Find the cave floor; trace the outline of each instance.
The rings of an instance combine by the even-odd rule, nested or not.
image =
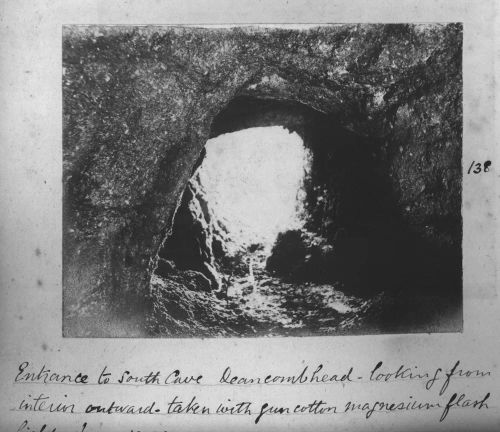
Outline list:
[[[230,277],[225,298],[219,298],[212,293],[188,290],[177,282],[156,276],[152,280],[152,286],[155,293],[155,314],[151,322],[154,335],[175,337],[192,336],[301,336],[360,333],[366,322],[366,317],[372,313],[378,297],[364,299],[342,293],[340,285],[290,281],[271,275],[265,268],[265,258],[257,253],[248,256],[248,265],[245,271]]]
[[[227,292],[228,298],[227,303],[229,308],[236,310],[240,309],[256,323],[250,327],[253,333],[272,335],[302,335],[335,333],[353,327],[359,319],[367,302],[353,296],[347,296],[334,285],[326,284],[315,284],[310,282],[296,283],[288,282],[271,275],[263,269],[255,267],[249,275],[235,278]]]
[[[265,260],[254,255],[247,262],[246,270],[230,278],[226,297],[220,298],[211,292],[188,289],[180,280],[171,280],[154,275],[151,281],[153,311],[148,320],[148,334],[158,337],[235,337],[351,335],[355,334],[431,332],[438,328],[442,331],[461,331],[461,312],[454,302],[448,298],[404,292],[397,294],[385,292],[374,293],[369,299],[345,294],[341,285],[288,281],[272,275],[265,268]]]

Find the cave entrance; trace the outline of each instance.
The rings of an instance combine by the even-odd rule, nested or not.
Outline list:
[[[158,254],[151,287],[160,293],[158,332],[166,331],[170,334],[257,335],[300,335],[337,333],[358,325],[357,319],[367,304],[365,299],[378,293],[398,289],[405,281],[401,278],[408,273],[406,263],[417,262],[411,255],[415,243],[408,235],[393,202],[383,155],[375,150],[381,146],[371,137],[353,132],[342,125],[338,117],[321,113],[301,104],[277,100],[237,97],[213,119],[208,141],[201,152]]]
[[[267,259],[280,233],[304,229],[307,219],[305,208],[305,184],[310,174],[311,154],[298,134],[279,126],[254,127],[220,135],[208,140],[198,163],[198,167],[185,190],[175,218],[171,234],[166,240],[161,251],[157,274],[169,277],[178,272],[197,272],[195,284],[200,284],[208,291],[224,292],[228,296],[234,275],[247,277],[252,284],[255,272],[264,271]]]

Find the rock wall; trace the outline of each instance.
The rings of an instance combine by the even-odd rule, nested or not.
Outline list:
[[[184,192],[172,226],[172,232],[166,239],[158,254],[160,259],[173,263],[175,268],[181,270],[192,270],[202,273],[209,281],[209,291],[218,291],[221,287],[221,279],[219,275],[216,258],[221,259],[225,256],[223,237],[224,233],[210,208],[203,190],[200,184],[198,175],[189,182]],[[156,273],[160,276],[167,277],[171,275],[172,271],[161,271],[166,263],[162,262],[163,266],[158,266]]]
[[[208,137],[250,124],[281,124],[295,117],[274,115],[246,121],[247,113],[240,109],[230,121],[221,116],[227,106],[242,97],[286,107],[291,106],[320,114],[341,128],[366,139],[379,168],[385,174],[394,212],[415,235],[448,248],[460,257],[461,235],[461,60],[462,30],[460,25],[397,25],[343,25],[299,30],[246,28],[214,29],[163,27],[65,27],[63,34],[63,166],[64,195],[63,240],[64,331],[66,335],[130,335],[130,326],[106,324],[114,318],[131,314],[109,314],[109,310],[127,310],[127,305],[147,304],[146,295],[159,248],[171,228],[173,215]],[[329,224],[329,207],[317,220]]]

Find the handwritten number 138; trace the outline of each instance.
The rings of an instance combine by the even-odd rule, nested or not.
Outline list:
[[[484,164],[474,161],[473,160],[467,172],[467,174],[471,174],[471,172],[474,174],[478,174],[482,172],[489,172],[491,164],[491,161],[488,160],[483,163]]]

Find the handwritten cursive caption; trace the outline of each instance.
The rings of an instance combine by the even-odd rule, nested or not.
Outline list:
[[[352,366],[340,371],[332,371],[322,364],[302,366],[292,375],[267,374],[256,376],[248,376],[228,366],[221,371],[218,380],[207,380],[202,373],[185,372],[180,369],[164,370],[134,371],[130,369],[113,370],[103,365],[97,374],[84,371],[65,372],[53,369],[46,364],[38,365],[25,361],[20,363],[14,375],[14,385],[28,385],[29,391],[12,406],[11,411],[26,413],[17,430],[27,432],[57,432],[56,417],[53,425],[36,423],[36,413],[79,415],[85,420],[75,431],[80,432],[92,431],[92,419],[120,415],[154,416],[195,415],[199,416],[214,415],[246,416],[255,424],[262,423],[267,416],[304,415],[360,415],[368,420],[378,413],[401,414],[418,411],[434,413],[437,422],[446,421],[457,409],[472,409],[483,413],[490,408],[492,392],[473,394],[457,391],[455,383],[459,380],[484,379],[491,376],[491,371],[464,368],[457,359],[449,368],[439,367],[431,371],[420,370],[417,366],[400,365],[392,369],[381,360],[365,371],[358,371]],[[196,394],[196,387],[211,386],[244,388],[254,386],[315,386],[339,385],[338,399],[334,401],[324,397],[318,397],[298,403],[245,400],[233,400],[229,397],[222,400],[204,399]],[[409,394],[405,397],[386,398],[379,400],[342,400],[342,388],[359,383],[379,384],[396,382],[415,383],[425,397]],[[91,386],[103,387],[114,386],[166,386],[170,388],[168,395],[137,403],[131,400],[85,400],[82,388]],[[178,393],[176,388],[194,386],[193,394],[187,397]],[[50,390],[55,386],[65,389],[63,396]],[[69,386],[80,387],[72,396]]]

